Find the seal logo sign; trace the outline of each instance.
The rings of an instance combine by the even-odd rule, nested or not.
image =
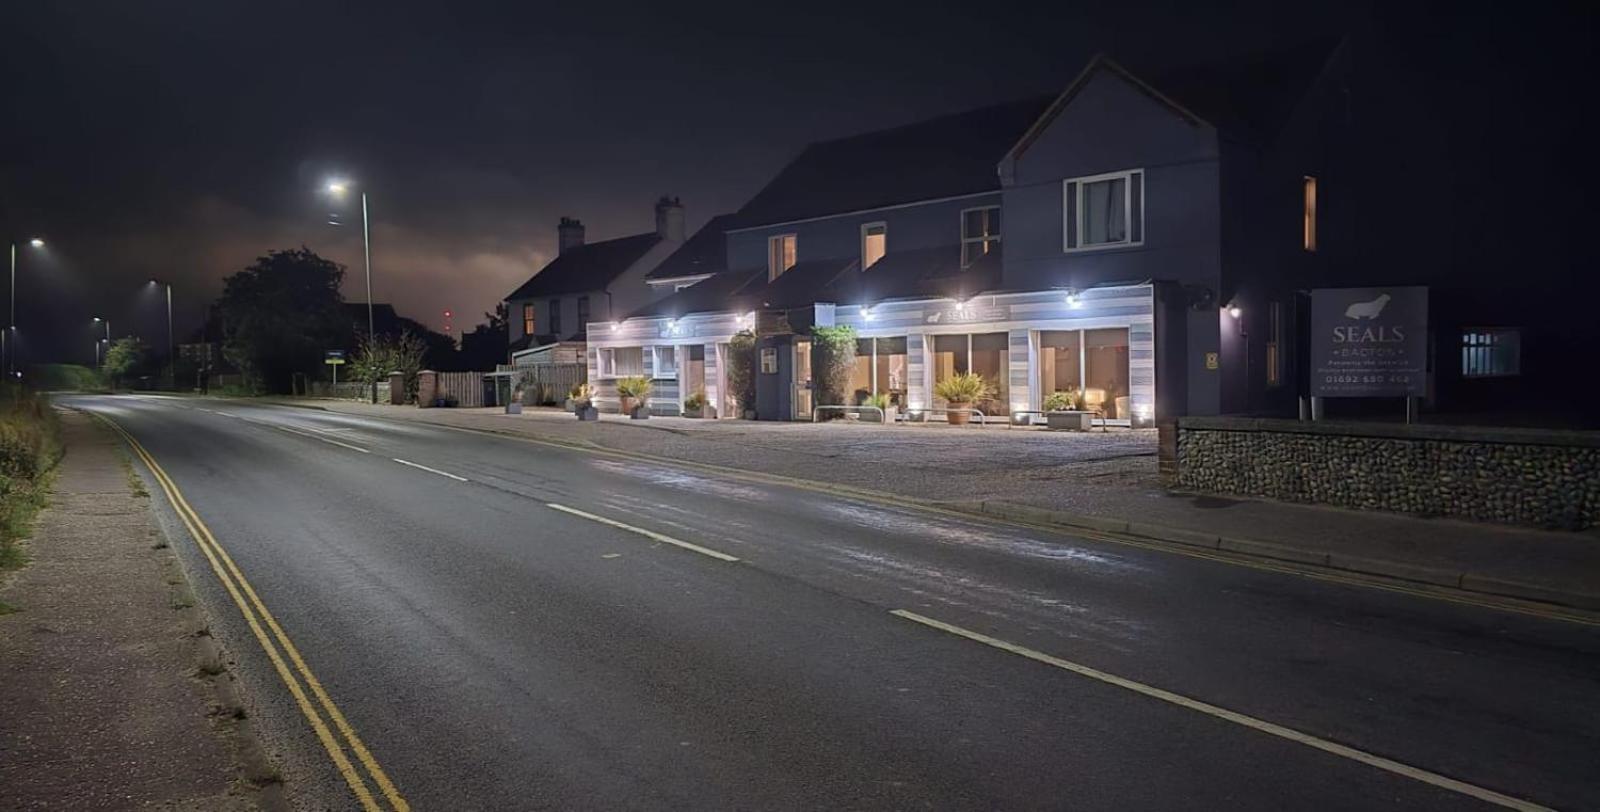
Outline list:
[[[1390,293],[1382,293],[1374,299],[1366,302],[1359,302],[1349,305],[1345,312],[1346,318],[1372,320],[1378,317],[1391,299]]]

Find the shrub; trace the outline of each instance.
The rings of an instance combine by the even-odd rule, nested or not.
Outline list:
[[[581,383],[574,386],[569,392],[569,397],[575,402],[579,404],[586,404],[592,401],[594,394],[594,387],[588,383]]]
[[[727,361],[728,365],[727,380],[732,397],[738,402],[740,409],[749,411],[755,408],[757,338],[753,332],[743,331],[731,337]]]
[[[890,405],[890,396],[886,393],[878,393],[880,394],[869,395],[864,398],[861,405],[866,406],[871,406],[883,410],[887,410]]]
[[[1043,410],[1048,411],[1064,411],[1069,410],[1080,411],[1084,410],[1084,397],[1082,392],[1075,387],[1066,391],[1056,391],[1049,395],[1043,402]]]
[[[15,384],[0,387],[0,568],[20,564],[20,555],[12,543],[17,539],[28,534],[35,511],[43,505],[47,476],[60,456],[59,425],[55,412],[34,394],[15,392]]]
[[[934,395],[951,403],[972,403],[992,398],[996,390],[979,374],[970,372],[953,375],[935,383]]]
[[[619,396],[643,399],[648,398],[653,390],[653,386],[649,378],[642,376],[631,376],[618,379],[615,384]]]
[[[847,392],[850,386],[856,358],[857,339],[854,328],[843,325],[832,327],[815,327],[812,331],[812,354],[813,374],[818,390],[817,402],[822,405],[841,405],[847,403]]]
[[[685,397],[684,408],[686,412],[699,412],[706,406],[706,397],[703,391],[697,391]]]

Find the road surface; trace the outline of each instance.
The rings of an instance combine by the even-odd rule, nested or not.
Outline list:
[[[1419,809],[1600,808],[1600,627],[1154,550],[439,427],[227,400],[124,396],[60,399],[114,421],[147,450],[187,509],[179,515],[154,482],[150,491],[246,683],[298,789],[315,802],[348,809],[725,808]],[[215,542],[192,539],[185,516]]]

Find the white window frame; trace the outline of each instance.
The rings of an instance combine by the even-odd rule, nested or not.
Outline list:
[[[887,222],[879,220],[860,224],[860,270],[865,271],[869,266],[866,260],[867,251],[866,244],[869,229],[882,227],[883,249],[885,257],[888,252],[888,236]]]
[[[980,244],[992,242],[997,244],[1001,242],[1003,233],[998,233],[991,235],[981,235],[973,237],[967,237],[965,230],[966,217],[971,212],[992,210],[998,211],[1002,208],[999,204],[971,207],[960,210],[959,215],[958,234],[960,235],[962,268],[970,267],[971,262],[966,259],[966,247],[969,243]]]
[[[769,236],[767,241],[768,247],[767,261],[769,274],[769,282],[775,280],[784,273],[798,263],[798,239],[794,232],[778,234]],[[794,263],[780,269],[774,261],[775,257],[774,244],[785,239],[793,241],[795,261]]]
[[[1521,376],[1521,327],[1468,327],[1461,330],[1462,365],[1461,373],[1462,379],[1475,380],[1517,377]],[[1509,355],[1509,371],[1487,371],[1495,366],[1497,352]],[[1473,340],[1479,337],[1484,340],[1479,341]]]
[[[1144,168],[1140,167],[1095,175],[1070,178],[1062,180],[1062,213],[1063,235],[1062,245],[1064,253],[1075,253],[1142,246],[1147,236],[1144,214],[1148,193],[1148,175]],[[1087,184],[1119,179],[1125,182],[1124,206],[1125,210],[1125,223],[1127,236],[1124,240],[1086,245],[1084,241],[1086,209],[1083,199]],[[1132,177],[1135,173],[1141,176],[1141,189],[1138,214],[1140,239],[1133,241]],[[1070,237],[1072,230],[1068,228],[1067,215],[1074,209],[1077,213],[1076,232],[1079,238],[1079,246],[1070,246]],[[1069,204],[1069,189],[1074,189],[1078,197],[1075,206]]]
[[[652,353],[651,375],[652,379],[663,380],[676,380],[679,376],[679,371],[676,354],[677,350],[676,345],[655,345],[650,348]],[[663,372],[663,358],[670,359],[672,367],[671,372]]]
[[[615,354],[618,350],[639,350],[641,354],[640,361],[642,368],[644,347],[617,347],[613,348],[597,348],[596,369],[597,377],[603,379],[612,379],[629,376],[618,374],[616,369]],[[631,374],[643,374],[642,370],[638,373]]]

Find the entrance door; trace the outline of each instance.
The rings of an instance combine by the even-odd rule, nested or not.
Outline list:
[[[813,416],[813,400],[811,350],[811,342],[807,340],[796,340],[793,344],[793,395],[791,401],[794,405],[792,419],[797,420],[811,420]]]

